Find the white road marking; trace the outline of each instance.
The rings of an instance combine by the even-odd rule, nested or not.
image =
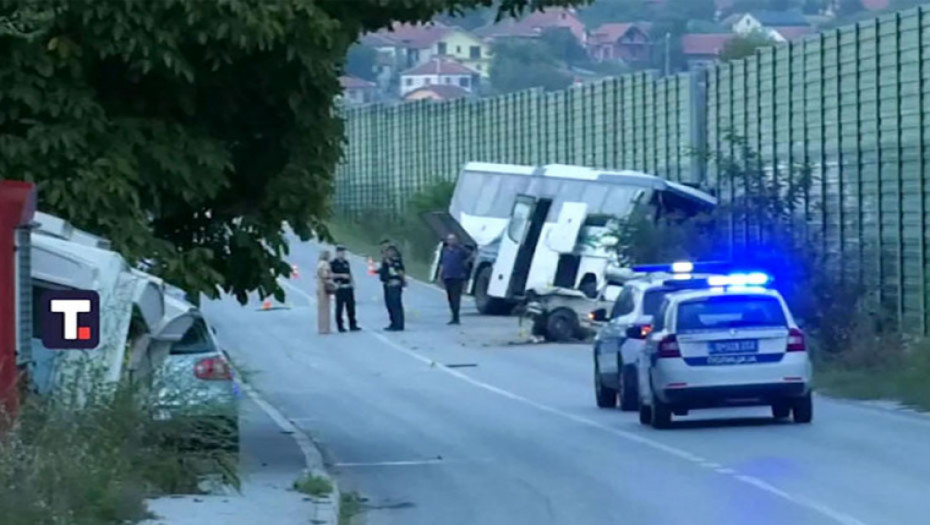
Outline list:
[[[405,466],[417,466],[438,464],[447,463],[455,463],[456,461],[443,460],[439,459],[429,459],[427,460],[386,461],[376,462],[356,462],[336,463],[334,467],[382,467]]]
[[[317,467],[324,464],[322,456],[310,438],[277,409],[262,398],[262,396],[246,383],[241,386],[245,392],[277,425],[283,432],[287,433],[293,438],[304,457],[306,471],[314,476],[323,477],[330,480],[333,490],[329,495],[313,498],[313,515],[311,519],[311,523],[332,524],[337,523],[340,510],[340,503],[341,497],[338,485],[323,468]]]
[[[601,430],[630,441],[684,460],[703,468],[709,469],[789,502],[813,511],[842,525],[866,525],[862,521],[819,503],[800,496],[787,493],[757,478],[740,474],[735,470],[727,468],[718,468],[715,463],[685,450],[665,444],[655,440],[626,431],[534,401],[530,399],[473,378],[455,369],[451,369],[397,343],[382,334],[374,332],[365,332],[386,345],[418,361],[474,386],[539,410],[583,425]],[[316,300],[307,293],[285,282],[285,285],[311,302]]]

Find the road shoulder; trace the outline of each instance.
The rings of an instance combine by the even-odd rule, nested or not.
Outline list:
[[[312,441],[250,387],[244,389],[248,397],[243,400],[241,412],[241,447],[240,474],[242,478],[241,493],[231,489],[222,489],[208,495],[184,495],[155,498],[147,501],[148,508],[156,517],[143,523],[147,525],[224,525],[230,523],[260,523],[269,520],[269,509],[273,509],[274,524],[296,524],[334,525],[338,523],[340,495],[335,481],[327,472],[320,452]],[[327,479],[334,489],[328,496],[311,497],[293,489],[294,482],[308,474]]]

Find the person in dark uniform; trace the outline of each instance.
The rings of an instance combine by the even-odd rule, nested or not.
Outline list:
[[[335,310],[336,322],[339,332],[345,332],[345,326],[343,322],[343,311],[346,311],[349,323],[349,329],[354,332],[359,330],[356,319],[354,291],[354,280],[351,274],[350,264],[346,258],[346,249],[342,246],[337,246],[335,259],[331,263],[332,276],[336,285],[335,300]]]
[[[395,251],[396,257],[402,264],[403,262],[402,256],[398,248],[394,245],[390,239],[386,238],[381,241],[380,246],[380,252],[383,258],[389,249],[393,249]]]
[[[390,325],[384,329],[390,331],[404,331],[404,313],[402,301],[402,291],[406,283],[404,268],[399,252],[394,246],[388,246],[383,252],[383,257],[379,273],[384,289],[385,304],[390,318]]]

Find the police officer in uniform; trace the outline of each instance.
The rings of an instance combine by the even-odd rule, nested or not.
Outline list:
[[[384,289],[385,304],[390,318],[390,325],[384,329],[390,331],[404,331],[404,313],[402,301],[402,291],[406,284],[404,266],[398,250],[393,246],[389,246],[383,250],[383,257],[379,273]]]
[[[336,258],[331,263],[331,267],[333,279],[336,285],[336,290],[335,294],[336,302],[335,311],[336,321],[339,332],[345,332],[345,326],[343,322],[343,311],[345,310],[347,314],[349,322],[349,329],[354,332],[359,330],[356,319],[354,291],[354,279],[352,278],[350,265],[346,257],[346,249],[342,246],[336,246]]]

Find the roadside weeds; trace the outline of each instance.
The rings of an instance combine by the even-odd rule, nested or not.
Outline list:
[[[825,394],[859,400],[882,400],[899,402],[907,407],[930,412],[930,342],[922,339],[909,342],[900,338],[881,338],[859,341],[851,351],[838,355],[819,355],[815,363],[815,383]]]
[[[315,475],[307,472],[302,478],[294,482],[293,487],[297,491],[316,498],[327,496],[333,493],[334,487],[332,482],[326,477]]]
[[[338,525],[351,525],[356,517],[362,514],[364,510],[364,504],[366,500],[356,492],[348,492],[342,494],[340,500],[340,510],[338,520]]]
[[[11,429],[0,438],[0,512],[6,525],[30,525],[36,523],[105,523],[134,522],[151,517],[145,507],[145,499],[154,495],[184,492],[199,493],[198,483],[202,474],[219,472],[226,480],[237,475],[228,453],[222,450],[204,450],[184,446],[162,425],[157,424],[143,394],[131,387],[121,386],[111,389],[101,386],[83,394],[82,402],[76,405],[73,400],[28,398]]]

